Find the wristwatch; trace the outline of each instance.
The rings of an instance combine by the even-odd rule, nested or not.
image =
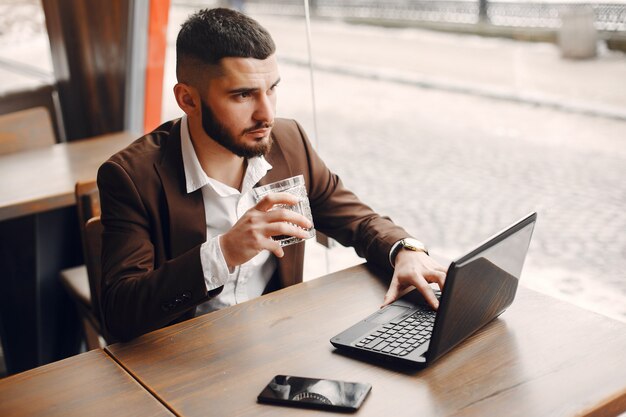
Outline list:
[[[395,259],[400,250],[404,249],[413,251],[418,252],[423,252],[429,255],[428,250],[424,244],[418,240],[413,238],[405,238],[395,243],[390,252],[389,258],[390,258],[391,265],[395,267]]]

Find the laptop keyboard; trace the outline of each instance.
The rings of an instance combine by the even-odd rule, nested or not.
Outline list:
[[[355,346],[369,350],[397,356],[405,356],[430,339],[436,315],[435,311],[428,311],[418,310],[415,313],[396,324],[392,323],[388,323],[384,325],[355,343]]]

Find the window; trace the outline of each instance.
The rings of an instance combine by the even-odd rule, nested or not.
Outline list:
[[[278,115],[299,119],[328,165],[366,202],[428,244],[435,257],[453,259],[532,210],[539,211],[539,219],[523,275],[523,284],[625,321],[623,271],[626,267],[626,254],[623,231],[626,227],[626,204],[623,181],[626,176],[626,152],[622,142],[626,135],[626,59],[622,51],[609,49],[611,35],[625,29],[607,24],[626,7],[618,4],[612,9],[596,9],[597,57],[585,60],[565,59],[558,43],[560,16],[567,14],[556,6],[528,3],[515,9],[502,3],[487,9],[487,25],[478,26],[478,2],[401,2],[363,1],[311,1],[311,36],[308,40],[302,1],[265,2],[248,0],[244,4],[245,11],[269,29],[277,44],[281,77]],[[358,262],[350,249],[334,248],[329,257],[331,271]],[[312,47],[312,79],[307,44],[309,40]],[[312,104],[311,78],[314,82],[315,108]],[[327,272],[315,270],[308,277]],[[166,81],[166,93],[174,82]],[[486,31],[501,37],[483,36]]]

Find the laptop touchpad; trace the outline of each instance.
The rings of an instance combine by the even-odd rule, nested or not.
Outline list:
[[[388,322],[392,320],[396,317],[406,312],[407,307],[399,306],[395,305],[391,305],[370,316],[366,321],[378,324],[383,324]]]

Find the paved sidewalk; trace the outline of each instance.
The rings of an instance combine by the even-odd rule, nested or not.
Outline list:
[[[314,64],[322,70],[368,78],[386,80],[423,87],[550,106],[572,111],[613,116],[626,120],[626,60],[623,52],[608,51],[603,43],[599,44],[599,57],[591,60],[562,60],[558,48],[551,44],[526,42],[459,34],[443,33],[414,29],[399,29],[352,25],[329,21],[313,21],[311,27]],[[260,20],[275,34],[282,58],[289,63],[308,64],[308,60],[303,19],[279,19],[260,16]]]

